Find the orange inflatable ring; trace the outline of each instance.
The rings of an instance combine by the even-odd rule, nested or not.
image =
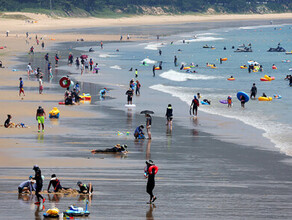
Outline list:
[[[155,67],[155,70],[160,70],[160,67]]]
[[[233,81],[236,79],[234,78],[229,78],[226,80]]]
[[[155,171],[155,173],[156,175],[158,171],[158,167],[155,165],[153,165],[149,167],[148,172],[150,174],[152,174],[152,169],[156,170]]]
[[[68,88],[70,86],[71,82],[69,78],[67,77],[62,77],[59,82],[60,86],[63,88]]]
[[[224,61],[227,61],[227,58],[223,58],[220,60]]]

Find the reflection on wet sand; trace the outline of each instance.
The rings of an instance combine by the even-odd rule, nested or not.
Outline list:
[[[155,204],[150,204],[149,207],[149,209],[146,213],[146,220],[154,220],[153,214],[153,210],[156,208]]]
[[[146,150],[146,160],[152,159],[151,158],[151,139],[148,139]]]

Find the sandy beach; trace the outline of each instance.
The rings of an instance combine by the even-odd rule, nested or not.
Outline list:
[[[289,219],[291,215],[290,205],[291,197],[291,178],[286,174],[292,172],[288,156],[276,152],[254,148],[250,146],[224,142],[224,138],[233,140],[233,136],[222,137],[220,141],[213,135],[202,131],[201,126],[226,127],[232,131],[232,122],[217,122],[205,115],[198,121],[184,118],[184,126],[174,123],[174,131],[170,134],[165,128],[165,118],[156,117],[152,132],[156,135],[154,140],[134,141],[132,134],[138,123],[145,123],[145,117],[134,111],[126,111],[109,107],[101,102],[96,94],[104,85],[101,81],[85,80],[84,87],[94,95],[92,105],[66,106],[57,104],[63,100],[63,92],[55,82],[50,83],[45,81],[43,95],[38,94],[38,81],[34,80],[34,76],[28,77],[24,70],[28,62],[45,67],[41,61],[45,52],[53,53],[58,46],[63,55],[60,64],[66,66],[68,50],[67,44],[55,44],[63,42],[74,42],[78,39],[84,38],[86,42],[119,41],[120,35],[99,33],[89,34],[74,33],[75,29],[96,27],[109,27],[149,25],[183,24],[191,22],[201,22],[250,21],[292,19],[292,14],[245,15],[163,16],[144,16],[113,19],[89,18],[53,18],[42,15],[26,13],[6,13],[9,14],[22,14],[38,22],[29,24],[22,20],[0,19],[1,45],[6,47],[0,51],[0,58],[5,68],[0,68],[1,108],[0,121],[4,123],[7,114],[11,114],[15,123],[25,123],[29,128],[0,128],[0,193],[2,198],[0,211],[5,219],[9,219],[11,207],[16,207],[15,219],[42,219],[42,211],[33,207],[34,196],[25,195],[16,197],[18,184],[34,172],[31,169],[34,164],[39,164],[45,176],[45,189],[52,173],[56,173],[62,181],[62,185],[76,188],[76,181],[92,182],[96,191],[92,197],[80,195],[47,195],[46,209],[57,205],[63,211],[71,204],[84,205],[84,201],[89,198],[92,219],[194,219],[265,219],[270,218]],[[148,196],[145,192],[146,181],[143,176],[144,163],[147,158],[158,162],[160,168],[155,189],[159,196],[158,206],[146,205]],[[35,118],[36,109],[40,104],[47,113],[55,106],[62,112],[60,120],[45,120],[45,133],[38,134]],[[89,150],[110,147],[117,143],[128,144],[129,155],[92,155]],[[19,76],[24,78],[25,95],[22,100],[18,95]],[[131,41],[148,40],[150,34],[132,35]],[[44,40],[46,46],[44,50],[34,41],[35,33]],[[35,57],[26,54],[31,46],[35,47]],[[114,96],[118,90],[116,83],[109,86],[115,88],[109,94]],[[59,33],[63,29],[74,29],[71,33]],[[57,76],[65,75],[67,70],[60,69]],[[25,32],[29,32],[31,39],[25,38]],[[137,104],[143,105],[143,99],[138,99]],[[109,97],[105,102],[115,101]],[[4,33],[9,29],[9,37]],[[117,207],[112,210],[113,202]],[[73,77],[80,78],[79,74]]]

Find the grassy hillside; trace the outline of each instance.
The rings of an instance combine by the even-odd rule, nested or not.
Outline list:
[[[198,13],[269,13],[292,12],[292,0],[138,0],[74,0],[0,0],[0,11],[16,11],[40,13],[62,16],[68,16],[83,17],[87,16],[106,17],[113,17],[137,14],[154,14],[158,15],[163,14],[175,14]]]

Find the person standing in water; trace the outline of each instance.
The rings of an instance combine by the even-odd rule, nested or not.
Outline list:
[[[170,104],[168,104],[168,106],[166,110],[166,115],[165,115],[167,119],[167,126],[171,129],[172,129],[172,125],[173,113],[172,105]]]
[[[245,103],[246,101],[244,96],[242,94],[240,97],[241,107],[244,108],[245,108]]]
[[[136,95],[140,95],[140,89],[141,85],[139,81],[137,79],[136,82],[136,92],[135,90]]]
[[[178,57],[174,56],[174,65],[177,66],[177,58]]]
[[[139,70],[135,69],[135,78],[138,78],[138,71]]]
[[[40,132],[40,127],[42,124],[42,130],[44,133],[44,119],[46,118],[46,114],[44,110],[41,106],[39,106],[36,113],[36,119],[38,122],[38,132]]]
[[[156,66],[154,64],[153,66],[153,70],[152,68],[153,73],[153,77],[155,77],[155,70]]]
[[[129,88],[126,92],[127,97],[127,101],[128,105],[132,105],[132,102],[133,92],[132,88]]]
[[[250,98],[252,98],[252,96],[255,100],[257,92],[257,88],[255,83],[253,83],[253,85],[250,91]]]
[[[37,198],[37,202],[34,204],[39,205],[40,203],[40,199],[42,199],[42,203],[46,202],[45,201],[45,197],[44,199],[43,196],[38,193],[42,190],[43,185],[43,181],[41,173],[41,171],[38,165],[34,165],[33,169],[35,172],[35,177],[33,178],[36,182],[35,194]]]
[[[146,192],[150,195],[150,199],[148,203],[149,204],[155,203],[154,202],[157,198],[155,195],[154,197],[153,190],[155,186],[155,169],[150,166],[149,169],[147,165],[148,171],[148,179],[147,183]],[[149,170],[150,169],[152,170]]]
[[[197,113],[199,105],[199,101],[195,95],[194,98],[192,101],[190,108],[191,108],[190,110],[190,112],[192,108],[192,111],[192,112],[194,116],[197,116]],[[190,113],[191,115],[191,112]]]

